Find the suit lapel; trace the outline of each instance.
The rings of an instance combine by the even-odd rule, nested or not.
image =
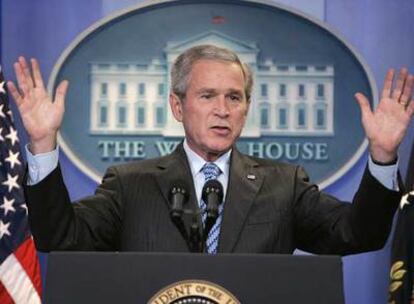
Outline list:
[[[242,155],[234,148],[232,155],[230,169],[230,173],[228,186],[220,235],[219,248],[219,252],[233,252],[245,224],[250,209],[261,186],[263,181],[263,177],[258,170],[258,164],[254,161]]]
[[[198,205],[195,192],[193,179],[186,155],[181,143],[173,153],[166,157],[161,158],[157,166],[161,170],[155,177],[168,209],[170,206],[169,199],[170,191],[174,183],[179,182],[185,183],[186,187],[189,192],[189,199],[187,207],[193,210],[198,210]],[[191,216],[183,216],[184,223],[188,228],[191,224]]]

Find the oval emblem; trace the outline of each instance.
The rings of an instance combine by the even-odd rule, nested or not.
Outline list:
[[[54,88],[63,78],[70,81],[65,116],[59,138],[62,149],[81,170],[98,182],[108,166],[124,162],[161,156],[172,152],[183,137],[183,127],[173,120],[168,103],[170,65],[180,53],[193,46],[208,43],[231,49],[253,68],[255,86],[245,128],[237,144],[242,152],[250,155],[303,165],[313,180],[323,188],[334,182],[350,169],[360,158],[367,146],[360,120],[359,108],[353,97],[358,90],[376,102],[376,89],[370,73],[359,55],[340,37],[321,22],[297,12],[271,4],[239,1],[213,1],[158,2],[139,6],[105,18],[82,33],[61,56],[52,73],[48,88]]]
[[[161,290],[149,300],[148,304],[213,304],[240,304],[236,297],[224,288],[216,284],[207,281],[199,280],[187,280],[174,283],[166,287]]]

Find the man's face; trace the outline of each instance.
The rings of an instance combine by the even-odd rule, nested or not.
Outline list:
[[[244,77],[241,69],[237,64],[224,61],[212,60],[199,60],[194,64],[189,76],[185,100],[181,100],[172,93],[170,97],[170,104],[174,115],[177,120],[183,123],[187,140],[191,149],[206,160],[213,161],[222,154],[230,149],[239,136],[241,132],[245,122],[248,110],[248,106],[244,89]]]

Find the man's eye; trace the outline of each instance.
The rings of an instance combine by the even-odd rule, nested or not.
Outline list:
[[[236,95],[231,95],[230,98],[230,100],[235,101],[240,101],[241,100],[240,96]]]
[[[213,97],[212,96],[211,94],[203,94],[202,93],[201,98],[205,99],[209,99]]]

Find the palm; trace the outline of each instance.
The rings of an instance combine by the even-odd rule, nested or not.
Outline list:
[[[8,87],[15,100],[25,128],[30,138],[32,143],[44,141],[55,142],[57,132],[62,122],[64,110],[64,100],[68,84],[65,80],[58,87],[56,91],[55,101],[53,102],[50,96],[44,86],[39,67],[36,61],[32,59],[32,72],[28,67],[24,58],[21,57],[15,65],[15,70],[20,93],[12,82],[8,82]]]
[[[413,84],[413,77],[408,75],[407,71],[403,68],[398,78],[394,89],[392,89],[392,85],[394,73],[391,69],[387,74],[381,99],[375,111],[371,111],[368,101],[365,96],[359,93],[356,96],[361,108],[362,114],[362,122],[368,139],[370,144],[370,151],[374,160],[385,163],[391,161],[396,158],[397,150],[404,136],[410,122],[414,110],[413,103],[410,103],[411,95]]]
[[[30,96],[24,96],[23,101],[18,107],[20,113],[25,127],[31,138],[36,139],[43,137],[49,132],[58,129],[63,116],[61,112],[52,101],[49,95],[43,90],[35,88]]]

